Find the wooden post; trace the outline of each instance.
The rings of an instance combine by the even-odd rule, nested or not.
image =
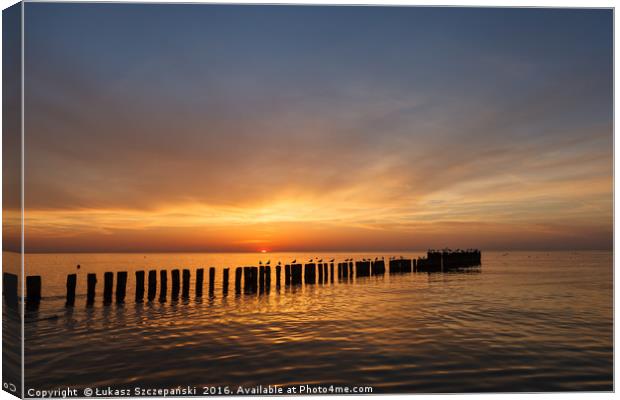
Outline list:
[[[352,279],[353,277],[353,265],[354,265],[352,261],[350,261],[349,264],[349,275]]]
[[[26,291],[27,293],[26,302],[28,306],[33,308],[37,308],[40,302],[41,298],[41,276],[28,276],[26,279]]]
[[[285,285],[288,286],[291,284],[291,266],[289,265],[285,265]]]
[[[225,297],[228,293],[229,279],[229,268],[224,268],[223,273],[223,284],[222,288],[223,294]]]
[[[156,270],[150,270],[148,273],[148,291],[147,295],[148,297],[148,301],[153,301],[155,297],[156,293],[156,287],[157,283]]]
[[[334,264],[332,261],[330,264],[330,282],[333,283],[334,283]]]
[[[18,304],[18,275],[4,272],[3,275],[3,293],[7,306],[12,308],[16,308]]]
[[[171,271],[172,283],[171,296],[171,300],[178,300],[179,296],[180,288],[180,271],[179,269],[175,269]]]
[[[215,269],[214,267],[210,267],[209,272],[209,296],[212,297],[213,297],[214,293],[215,279]]]
[[[318,266],[318,283],[321,284],[323,283],[323,263],[319,263]]]
[[[136,277],[136,281],[135,298],[136,303],[142,303],[144,298],[145,271],[136,271],[135,273]]]
[[[271,266],[266,266],[265,271],[265,280],[266,292],[268,293],[270,292],[271,284]]]
[[[96,285],[97,281],[96,274],[94,273],[89,273],[87,276],[87,305],[91,305],[94,304],[96,292]]]
[[[160,293],[159,300],[161,303],[166,302],[167,296],[167,271],[165,270],[160,270]]]
[[[204,272],[204,268],[198,268],[196,272],[195,294],[195,297],[202,297],[203,291]]]
[[[113,284],[113,279],[114,275],[113,272],[105,272],[104,275],[104,305],[110,304],[112,302]]]
[[[265,286],[265,267],[261,265],[259,268],[259,292],[262,293],[264,292]]]
[[[116,303],[124,303],[126,292],[127,272],[122,271],[118,271],[117,274],[116,297]]]
[[[302,264],[294,264],[292,265],[291,266],[291,284],[294,285],[301,285],[302,283]]]
[[[323,265],[323,278],[324,278],[323,282],[326,283],[328,282],[328,265],[329,264],[325,263]]]
[[[251,288],[250,289],[251,273],[251,267],[243,267],[243,279],[244,283],[243,285],[244,293],[249,293]]]
[[[385,264],[383,260],[376,260],[372,262],[371,263],[371,275],[383,275],[385,272]]]
[[[279,290],[281,285],[281,265],[277,265],[276,268],[276,286],[277,290]]]
[[[316,266],[314,263],[310,263],[305,265],[304,270],[304,283],[307,284],[315,284],[316,282]]]
[[[235,292],[236,294],[240,294],[241,292],[241,282],[243,269],[240,267],[236,267],[235,272]]]
[[[183,269],[182,274],[182,297],[185,299],[189,298],[190,275],[190,271],[187,269]]]
[[[247,293],[253,293],[257,291],[258,281],[258,267],[244,267],[244,291]]]
[[[70,274],[67,276],[66,287],[67,291],[66,296],[66,302],[65,306],[70,307],[74,306],[75,302],[75,295],[77,280],[77,275],[75,274]]]

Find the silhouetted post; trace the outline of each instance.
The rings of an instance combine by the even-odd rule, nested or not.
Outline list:
[[[334,264],[332,261],[330,264],[330,282],[333,283],[334,283]]]
[[[183,269],[182,272],[182,298],[186,299],[189,298],[190,275],[190,271],[187,269]]]
[[[257,290],[258,280],[258,267],[252,267],[251,270],[251,280],[253,291],[254,292],[258,291]]]
[[[209,270],[209,296],[212,297],[214,296],[215,276],[215,269],[214,267],[210,267]]]
[[[5,302],[7,306],[12,308],[16,308],[18,304],[18,275],[4,272],[3,275],[3,291]]]
[[[243,267],[243,279],[244,283],[243,285],[244,293],[249,293],[251,290],[251,267]]]
[[[324,283],[327,283],[328,279],[328,264],[324,262],[323,267],[324,272],[323,270]]]
[[[279,290],[281,285],[281,265],[277,265],[276,268],[276,286],[277,290]]]
[[[291,284],[294,285],[301,285],[302,283],[302,264],[294,264],[292,265],[291,266]]]
[[[156,270],[149,270],[148,275],[148,294],[147,292],[148,301],[153,301],[155,297],[156,293],[157,278],[156,277]]]
[[[65,306],[70,307],[74,306],[75,300],[75,293],[77,281],[77,275],[75,274],[70,274],[67,276],[66,287],[67,290],[66,295],[66,302]]]
[[[196,271],[195,293],[195,297],[202,297],[203,291],[204,272],[204,268],[198,268]]]
[[[319,263],[318,266],[318,283],[321,284],[323,283],[323,263]]]
[[[371,274],[374,275],[381,275],[385,274],[385,264],[383,260],[375,260],[371,265]]]
[[[223,271],[223,287],[222,285],[223,294],[225,297],[228,293],[229,279],[229,268],[225,268]]]
[[[179,269],[175,269],[171,271],[172,281],[171,300],[178,300],[179,296],[180,288],[180,271]]]
[[[113,272],[105,272],[104,275],[104,305],[110,304],[112,302],[113,284],[113,280],[114,276]]]
[[[252,293],[256,292],[258,284],[258,267],[244,267],[244,291],[247,293]]]
[[[116,297],[116,303],[124,303],[126,292],[127,272],[122,271],[118,271],[117,274]]]
[[[235,272],[235,292],[236,294],[240,294],[241,292],[241,281],[242,273],[243,271],[241,267],[236,267]]]
[[[291,266],[289,265],[285,265],[285,285],[288,286],[291,284]]]
[[[265,280],[266,292],[268,293],[270,292],[271,282],[271,266],[267,265],[265,269]]]
[[[349,264],[349,276],[353,277],[353,265],[354,265],[352,261],[350,261]]]
[[[265,286],[265,267],[261,265],[259,268],[259,292],[262,293],[264,292]]]
[[[135,298],[136,303],[140,303],[143,302],[144,295],[145,273],[144,271],[136,271],[135,273],[136,277],[136,281]]]
[[[41,298],[41,276],[28,276],[26,279],[26,294],[27,292],[26,301],[26,306],[31,309],[35,309],[38,308]]]
[[[96,274],[94,273],[89,273],[87,276],[87,305],[91,305],[94,304],[96,292],[96,285],[97,281]]]
[[[363,277],[370,276],[370,261],[357,261],[356,264],[356,277]]]
[[[161,303],[166,302],[167,294],[167,271],[165,270],[160,270],[160,293],[159,300]]]
[[[316,282],[316,266],[314,263],[310,263],[305,265],[304,270],[304,283],[307,284],[315,284]]]

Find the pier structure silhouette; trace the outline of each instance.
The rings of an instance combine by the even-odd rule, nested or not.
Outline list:
[[[481,251],[476,249],[459,250],[444,249],[440,250],[428,250],[426,256],[415,259],[399,257],[390,257],[386,267],[385,258],[355,260],[349,259],[338,262],[335,269],[335,259],[325,263],[321,258],[317,263],[311,260],[304,264],[295,261],[284,265],[284,286],[321,285],[345,282],[385,274],[434,273],[462,271],[481,266],[482,262]],[[235,267],[234,273],[234,291],[236,295],[247,294],[269,294],[272,286],[271,264],[260,263],[260,267],[252,266]],[[16,308],[20,300],[25,302],[26,310],[37,310],[42,299],[42,277],[37,275],[26,276],[26,294],[23,300],[18,294],[18,278],[15,274],[3,273],[3,296],[8,307]],[[159,285],[157,281],[157,270],[149,270],[147,276],[145,271],[135,271],[135,303],[144,303],[146,283],[146,302],[154,302],[159,287],[159,302],[164,303],[168,300],[168,270],[159,270]],[[103,289],[102,302],[104,306],[111,305],[114,299],[117,304],[125,304],[128,272],[118,271],[115,278],[114,272],[104,272],[103,277]],[[191,275],[190,269],[173,269],[170,274],[172,278],[170,301],[186,300],[190,298]],[[67,275],[65,307],[74,307],[76,302],[77,273]],[[96,300],[97,274],[87,273],[86,306],[92,307]],[[199,298],[203,297],[204,275],[204,268],[196,268],[194,297]],[[209,297],[215,297],[216,267],[209,267],[208,288]],[[229,278],[230,268],[223,268],[221,293],[227,297],[229,290]],[[279,291],[281,287],[281,263],[277,264],[275,278],[275,288]]]

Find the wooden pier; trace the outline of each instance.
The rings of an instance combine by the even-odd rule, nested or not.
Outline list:
[[[392,274],[449,272],[457,271],[480,266],[482,261],[480,250],[429,250],[426,257],[411,259],[390,257],[386,271],[386,260],[377,258],[373,260],[366,259],[355,261],[348,259],[334,264],[334,259],[330,262],[309,262],[304,265],[295,262],[284,266],[284,286],[321,285],[352,282],[353,278],[357,281],[374,276],[381,276],[387,273]],[[271,265],[261,265],[260,267],[252,266],[236,267],[234,279],[235,294],[270,294],[272,274]],[[117,271],[115,283],[114,272],[104,272],[102,302],[106,306],[112,303],[113,298],[118,305],[126,302],[127,271]],[[143,303],[145,299],[149,303],[155,301],[157,293],[157,269],[147,271],[135,271],[135,303]],[[173,269],[170,274],[172,282],[170,300],[176,302],[180,297],[185,301],[189,299],[192,278],[190,269]],[[25,305],[27,310],[37,310],[42,299],[42,278],[38,276],[27,276],[25,282]],[[10,273],[3,273],[3,296],[8,307],[17,307],[19,303],[18,276]],[[76,302],[76,289],[78,285],[78,277],[76,273],[67,275],[66,284],[66,307],[74,307]],[[96,301],[97,275],[89,272],[86,277],[86,306],[92,306]],[[159,302],[163,303],[168,300],[168,270],[159,270]],[[196,268],[194,283],[194,298],[202,298],[204,281],[204,268]],[[215,297],[216,268],[209,267],[208,292],[210,297]],[[230,268],[224,268],[222,272],[222,295],[227,296],[229,288]],[[275,288],[279,293],[281,286],[281,266],[279,262],[275,269]]]

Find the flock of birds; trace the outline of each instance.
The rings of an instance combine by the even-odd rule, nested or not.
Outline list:
[[[316,258],[316,260],[317,263],[323,263],[323,259],[320,259]],[[264,263],[264,265],[269,266],[271,262],[271,260],[268,260],[268,261]],[[314,257],[307,262],[310,263],[315,262],[314,259],[315,261]],[[332,258],[331,260],[324,262],[328,262],[332,263],[336,260]],[[293,264],[297,263],[297,259],[296,259],[292,261],[291,264]],[[263,265],[263,261],[259,261],[259,265]],[[278,261],[278,265],[281,265],[281,263],[282,262]]]
[[[321,258],[320,260],[317,256],[316,258],[312,258],[306,262],[308,263],[312,263],[314,262],[318,263],[322,263],[325,261]],[[264,263],[261,261],[259,261],[259,265],[263,265],[267,266],[271,265],[271,260],[269,260]],[[377,261],[384,260],[384,257],[375,257],[374,261]],[[373,259],[369,258],[365,258],[360,261],[366,262],[369,261],[373,261]],[[352,258],[348,258],[343,261],[346,262],[351,262],[355,260]],[[336,260],[333,258],[328,261],[326,260],[325,262],[333,263]],[[295,264],[297,263],[297,259],[295,259],[290,262],[290,264]],[[390,257],[389,260],[393,260],[398,258],[397,257]],[[278,261],[277,265],[281,265],[281,261]],[[402,255],[399,259],[403,259]]]

